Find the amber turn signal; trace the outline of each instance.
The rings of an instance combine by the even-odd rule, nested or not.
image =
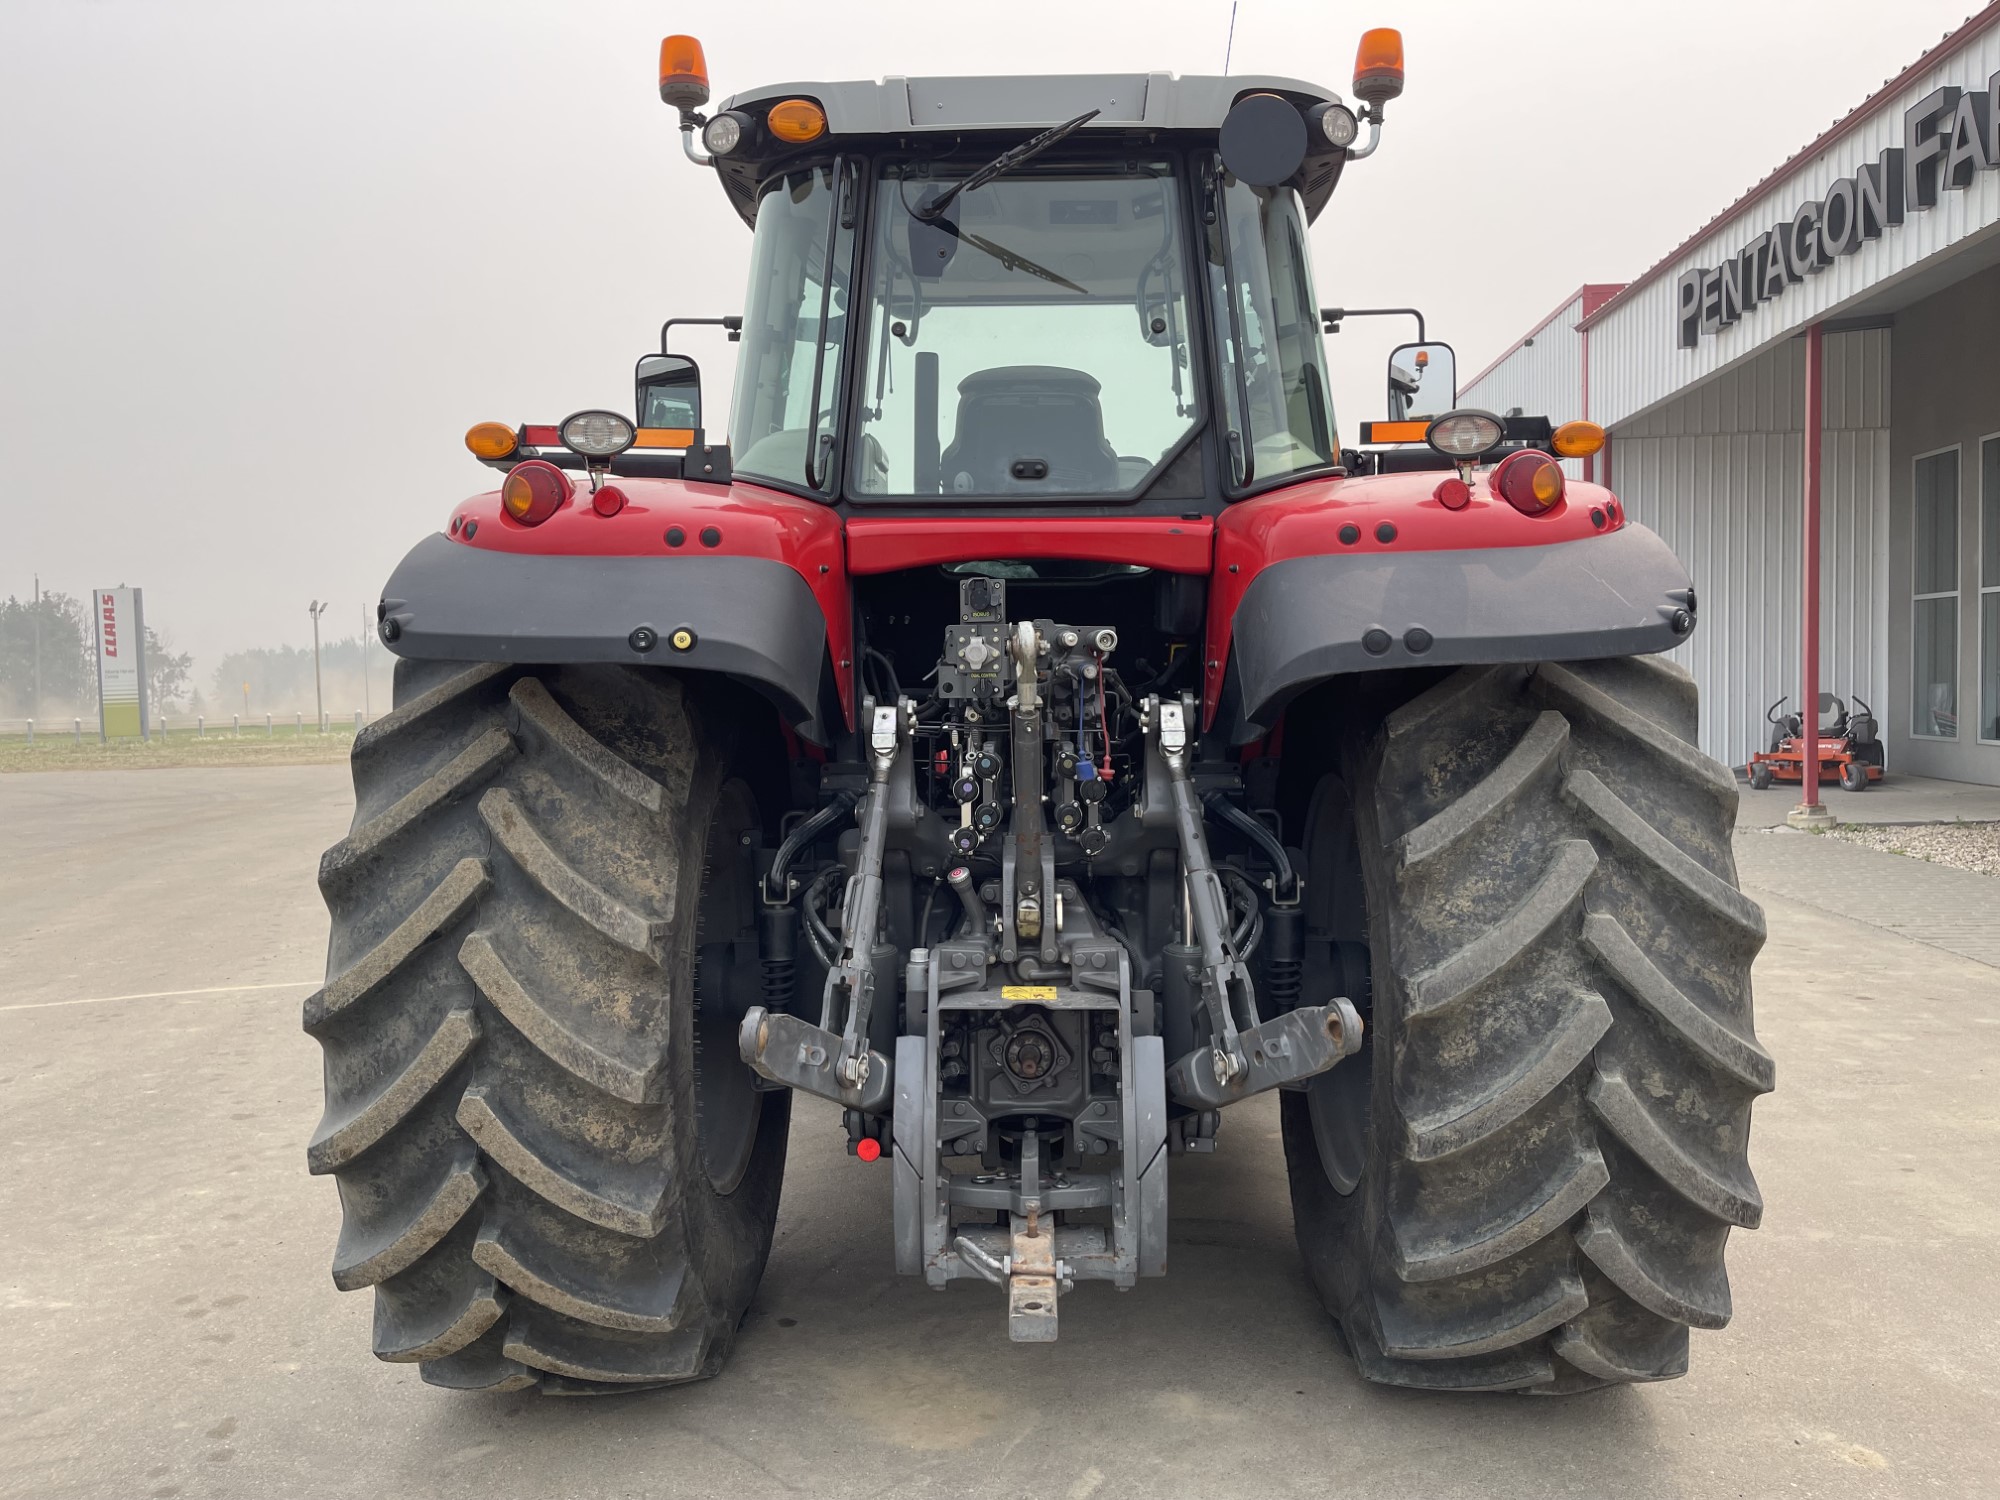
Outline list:
[[[572,487],[567,477],[553,465],[539,460],[527,460],[510,470],[501,486],[501,503],[506,514],[521,525],[535,526],[545,521],[571,497]]]
[[[467,449],[475,456],[483,460],[506,458],[517,450],[518,442],[514,430],[500,422],[485,422],[477,424],[468,430],[464,439]]]
[[[1493,490],[1524,514],[1534,516],[1545,514],[1562,499],[1565,491],[1565,477],[1559,464],[1547,454],[1531,450],[1512,453],[1494,469],[1489,482]]]
[[[827,119],[821,106],[814,101],[803,99],[788,99],[773,106],[768,113],[766,123],[773,137],[789,143],[806,143],[818,138],[827,131]]]
[[[708,101],[710,94],[708,71],[701,43],[691,36],[673,35],[662,39],[659,62],[659,86],[661,101],[685,111],[697,109]]]
[[[1607,435],[1599,425],[1579,420],[1565,423],[1555,429],[1552,441],[1556,453],[1564,457],[1578,458],[1594,454],[1603,449]]]

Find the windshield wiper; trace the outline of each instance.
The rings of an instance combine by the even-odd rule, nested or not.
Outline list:
[[[1007,270],[1020,270],[1051,283],[1059,285],[1083,295],[1088,295],[1088,289],[1022,255],[983,237],[945,221],[940,226],[955,238],[972,245],[999,262]]]
[[[913,216],[932,223],[957,196],[983,185],[1004,173],[1035,158],[1095,118],[1102,111],[1094,109],[1054,127],[1003,153],[956,184],[936,198],[919,204],[912,212]]]

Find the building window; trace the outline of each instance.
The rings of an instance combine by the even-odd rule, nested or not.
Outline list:
[[[1984,742],[2000,742],[2000,435],[1982,441],[1980,476],[1980,566],[1979,585],[1980,637],[1979,682],[1980,701],[1977,737]]]
[[[1959,527],[1959,451],[1957,447],[1918,458],[1914,465],[1914,522],[1912,735],[1953,740],[1957,737],[1957,690]]]

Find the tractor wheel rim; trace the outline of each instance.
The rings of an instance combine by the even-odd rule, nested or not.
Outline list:
[[[1306,838],[1308,959],[1305,969],[1306,995],[1341,994],[1350,999],[1365,1020],[1361,1050],[1311,1081],[1305,1092],[1317,1158],[1330,1185],[1343,1197],[1355,1191],[1366,1169],[1374,1078],[1374,1012],[1365,889],[1356,841],[1358,834],[1350,799],[1337,777],[1327,776],[1309,809]]]
[[[699,946],[694,967],[694,1092],[697,1155],[714,1193],[726,1197],[744,1181],[756,1148],[764,1100],[738,1050],[737,1033],[743,1011],[758,1002],[760,967],[753,954],[747,961],[734,941],[719,941]],[[739,781],[724,787],[711,828],[702,874],[703,919],[723,880],[747,881],[747,850],[741,836],[755,825],[748,793]],[[708,921],[698,919],[698,931],[707,932]]]
[[[1371,1050],[1365,1042],[1363,1053],[1344,1062],[1312,1081],[1307,1090],[1309,1115],[1320,1165],[1330,1185],[1343,1196],[1352,1193],[1360,1181],[1366,1164],[1366,1138],[1369,1102],[1372,1086]]]

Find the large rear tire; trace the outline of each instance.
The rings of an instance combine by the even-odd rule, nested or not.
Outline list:
[[[601,667],[545,669],[401,662],[393,713],[358,734],[352,757],[357,806],[351,834],[323,857],[319,882],[333,919],[326,986],[305,1003],[305,1026],[323,1045],[327,1111],[309,1149],[310,1170],[335,1176],[345,1216],[332,1274],[341,1289],[375,1288],[374,1352],[385,1360],[420,1363],[424,1380],[448,1387],[597,1392],[693,1380],[719,1371],[768,1257],[785,1156],[789,1094],[759,1092],[734,1051],[734,1020],[754,998],[758,971],[751,853],[759,823],[749,787],[730,776],[730,725],[690,688],[664,673]]]
[[[1683,1374],[1690,1327],[1720,1328],[1732,1312],[1722,1253],[1730,1227],[1756,1227],[1763,1207],[1746,1158],[1751,1099],[1773,1087],[1773,1065],[1752,1034],[1749,967],[1765,936],[1761,911],[1738,891],[1730,842],[1737,794],[1732,774],[1694,749],[1696,687],[1681,669],[1652,657],[1561,665],[1464,669],[1413,699],[1344,749],[1342,772],[1326,778],[1308,830],[1308,889],[1355,890],[1307,914],[1321,988],[1355,983],[1337,964],[1365,920],[1372,985],[1369,1046],[1304,1093],[1284,1096],[1283,1123],[1298,1239],[1315,1284],[1364,1375],[1380,1382],[1439,1389],[1562,1392]]]

